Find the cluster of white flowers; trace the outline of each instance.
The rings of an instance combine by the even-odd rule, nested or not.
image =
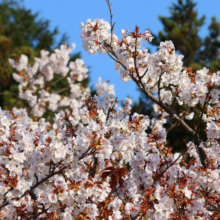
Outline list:
[[[59,107],[70,105],[71,107],[54,115],[54,123],[50,124],[43,118],[36,120],[31,119],[25,110],[15,108],[10,111],[0,111],[0,218],[5,220],[22,219],[78,219],[108,219],[112,220],[125,219],[149,219],[153,220],[172,219],[187,219],[191,220],[214,219],[219,219],[220,179],[220,103],[219,98],[220,72],[211,73],[205,68],[194,73],[190,68],[183,68],[182,55],[175,54],[174,44],[170,41],[162,42],[157,53],[149,54],[147,49],[141,48],[143,39],[147,42],[152,40],[152,36],[148,30],[142,35],[137,26],[134,32],[122,31],[122,40],[118,41],[117,36],[109,34],[111,26],[105,21],[97,19],[93,22],[89,19],[85,24],[81,23],[84,47],[89,53],[106,52],[112,55],[116,61],[116,68],[119,72],[123,81],[134,80],[146,94],[150,93],[154,98],[156,117],[152,118],[135,113],[130,119],[131,101],[128,97],[122,107],[117,109],[117,100],[112,86],[100,79],[96,85],[97,94],[91,97],[88,88],[82,88],[81,81],[87,77],[88,70],[85,66],[83,61],[78,59],[68,65],[68,61],[71,50],[65,45],[50,55],[45,51],[41,51],[41,58],[36,58],[34,66],[28,66],[28,58],[23,54],[18,62],[10,59],[10,63],[18,72],[14,74],[14,78],[19,83],[19,97],[28,101],[34,115],[41,116],[45,110],[45,105],[49,102],[48,109],[55,111]],[[185,163],[180,153],[172,153],[172,149],[168,147],[166,142],[167,132],[164,125],[169,114],[175,121],[183,125],[194,135],[191,141],[187,143],[188,152],[191,157],[189,162]],[[45,84],[53,79],[54,74],[60,74],[68,80],[71,97],[62,97],[58,94],[47,89]],[[197,139],[198,129],[193,133],[183,119],[192,120],[195,114],[193,107],[198,104],[202,105],[203,109],[199,116],[198,128],[202,123],[206,128],[207,140]],[[174,100],[180,105],[185,104],[193,110],[182,113],[178,116],[171,113],[170,105]],[[208,162],[205,166],[203,156],[202,151],[206,155]],[[158,98],[151,94],[158,93]]]
[[[209,157],[215,159],[214,166],[204,171],[192,142],[187,144],[193,149],[189,153],[196,159],[190,166],[180,165],[180,163],[172,164],[181,154],[171,154],[164,145],[166,138],[166,132],[163,126],[166,120],[153,119],[151,122],[147,116],[134,114],[131,121],[123,109],[111,111],[111,106],[105,106],[106,100],[114,102],[112,94],[100,97],[96,96],[90,100],[86,98],[80,100],[80,105],[72,111],[61,112],[55,115],[53,127],[43,119],[36,121],[29,118],[26,111],[14,108],[11,112],[1,110],[0,165],[1,174],[0,187],[0,203],[4,205],[0,212],[1,219],[28,218],[42,212],[39,216],[41,219],[58,214],[65,219],[75,219],[80,216],[94,219],[99,216],[108,215],[110,219],[119,219],[130,216],[134,217],[140,213],[151,219],[167,219],[179,211],[177,205],[183,201],[187,204],[184,208],[187,218],[191,219],[202,214],[207,218],[213,214],[207,210],[204,192],[208,186],[210,198],[218,198],[220,190],[219,172],[218,168],[220,160],[219,153],[219,144],[212,142],[212,151],[207,151]],[[210,138],[206,143],[202,143],[200,148],[210,143]],[[148,128],[152,129],[149,135],[145,132]]]
[[[83,48],[89,52],[90,54],[94,54],[97,52],[104,53],[105,51],[102,47],[102,43],[103,41],[107,41],[110,37],[110,33],[109,33],[111,28],[109,23],[108,22],[103,20],[104,19],[95,19],[92,23],[91,19],[88,19],[84,25],[83,21],[80,26],[81,28],[81,37],[83,40]]]
[[[96,86],[96,92],[99,97],[101,97],[105,94],[110,94],[115,95],[114,86],[115,85],[108,85],[107,82],[102,82],[101,76],[100,78],[99,76],[98,83],[94,86]]]
[[[134,154],[133,150],[135,142],[130,134],[136,131],[130,132],[126,116],[123,120],[120,112],[111,114],[106,125],[102,118],[102,114],[107,114],[108,110],[103,104],[105,100],[99,101],[99,97],[95,97],[91,103],[93,106],[93,111],[98,111],[98,114],[92,115],[91,106],[87,100],[81,101],[81,106],[76,108],[74,112],[61,112],[55,116],[53,127],[43,119],[35,122],[28,117],[25,110],[19,110],[15,108],[10,113],[5,111],[0,110],[1,120],[1,137],[0,141],[1,147],[0,155],[1,159],[1,175],[0,186],[1,204],[5,201],[11,201],[5,209],[1,210],[0,215],[8,219],[12,219],[16,216],[30,217],[34,208],[41,210],[43,205],[45,209],[49,208],[48,213],[55,213],[61,204],[69,207],[62,213],[63,217],[72,216],[76,216],[84,209],[89,210],[88,216],[93,217],[98,215],[96,203],[104,201],[111,191],[109,183],[101,180],[101,174],[106,168],[110,166],[110,155],[114,152],[118,157],[119,151],[122,158],[120,165],[123,166],[123,160],[127,158],[127,152],[130,156]],[[95,169],[93,175],[87,172],[91,167],[94,162],[94,157],[98,157],[99,161],[98,167],[101,169],[98,173]],[[32,188],[36,197],[35,200],[27,192]],[[118,136],[118,132],[122,126],[124,127],[124,131],[122,135]],[[89,197],[95,203],[84,205]],[[146,136],[144,127],[140,132]],[[20,201],[14,201],[13,198],[20,198]],[[38,187],[38,183],[42,181],[44,182]],[[129,148],[125,145],[130,142]],[[42,214],[41,217],[46,217],[46,214]],[[74,117],[76,121],[72,125]],[[64,169],[61,173],[57,171]],[[47,180],[48,175],[52,177]],[[101,106],[97,110],[96,106]],[[71,205],[75,203],[75,208]],[[69,125],[65,123],[69,121]]]
[[[47,51],[41,50],[41,58],[35,58],[35,64],[32,66],[28,64],[28,58],[26,55],[22,55],[17,63],[14,59],[9,59],[10,64],[19,72],[13,74],[14,79],[19,83],[19,98],[27,101],[31,108],[31,114],[37,117],[41,117],[47,109],[54,111],[63,107],[69,106],[73,109],[78,103],[79,99],[85,96],[90,94],[90,88],[84,88],[81,83],[82,80],[87,78],[88,69],[86,68],[83,60],[77,58],[73,63],[72,61],[68,64],[70,58],[70,54],[72,50],[66,45],[61,45],[60,49],[55,49],[54,53],[50,53]],[[58,93],[61,91],[52,91],[50,86],[58,81],[53,82],[54,74],[59,75],[61,79],[66,76],[69,85],[67,89],[69,88],[70,92],[70,96],[62,96]],[[73,48],[74,50],[75,45],[74,43]]]
[[[68,106],[73,109],[79,106],[79,100],[83,97],[90,96],[90,88],[85,88],[81,82],[88,77],[88,69],[85,65],[83,59],[78,59],[69,62],[71,50],[67,45],[61,45],[60,49],[55,49],[54,53],[50,53],[47,51],[41,50],[41,58],[35,58],[35,64],[32,66],[28,64],[28,57],[25,55],[21,55],[21,56],[17,63],[14,59],[9,59],[9,63],[19,72],[12,74],[15,80],[20,83],[18,87],[19,89],[19,99],[27,100],[29,105],[31,109],[30,113],[34,116],[41,117],[47,109],[54,112]],[[97,85],[96,83],[97,93],[100,97],[101,96],[106,93],[115,95],[114,89],[114,85],[108,85],[106,82],[102,83],[100,78]],[[68,86],[67,88],[64,88],[59,91],[52,91],[50,86],[57,83],[65,77],[67,78]],[[61,95],[58,93],[69,88],[70,95]],[[59,75],[60,79],[53,81],[54,74]],[[75,48],[75,44],[73,44],[73,49]]]

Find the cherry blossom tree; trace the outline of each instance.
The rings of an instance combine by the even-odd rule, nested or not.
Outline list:
[[[143,220],[180,219],[220,219],[220,181],[219,177],[220,157],[219,153],[220,139],[220,105],[219,98],[220,72],[212,73],[206,68],[194,72],[189,68],[184,68],[182,60],[183,56],[175,53],[175,47],[171,41],[161,42],[157,53],[150,54],[142,45],[143,39],[147,44],[153,37],[149,31],[140,34],[138,26],[133,32],[122,30],[122,37],[120,41],[115,34],[110,2],[107,0],[111,19],[110,24],[102,19],[88,20],[81,24],[81,34],[84,49],[93,54],[98,52],[106,54],[115,61],[115,67],[118,71],[122,81],[133,80],[144,94],[154,102],[155,117],[151,119],[146,115],[135,114],[129,119],[132,101],[127,97],[122,107],[117,107],[117,99],[114,95],[113,87],[100,79],[96,85],[97,94],[92,97],[88,88],[82,89],[81,80],[87,77],[87,70],[82,59],[68,64],[70,50],[67,45],[63,45],[51,54],[45,51],[41,51],[41,58],[36,58],[33,66],[28,65],[27,57],[21,56],[19,61],[9,60],[10,64],[18,71],[12,75],[19,83],[19,97],[28,100],[31,107],[30,115],[25,109],[14,108],[10,111],[0,110],[0,177],[0,219],[107,219],[114,220],[118,219],[131,220],[139,219]],[[170,129],[174,129],[179,125],[190,134],[191,141],[187,142],[187,151],[182,154],[178,153],[172,154],[172,148],[166,144],[166,136]],[[71,91],[70,97],[60,97],[56,91],[48,92],[45,88],[45,82],[52,80],[54,74],[60,74],[64,78],[69,70],[70,76],[68,80]],[[198,105],[202,107],[197,124],[192,128],[187,124],[187,120],[192,120],[195,113],[193,109]],[[47,107],[55,112],[53,125],[40,116]],[[189,106],[188,111],[177,115],[172,107],[173,102]],[[201,141],[200,130],[204,125],[206,129],[207,139]],[[175,123],[167,130],[164,126],[169,118]],[[187,152],[190,156],[190,162],[185,162],[183,158]],[[38,116],[40,119],[32,119],[31,115]]]

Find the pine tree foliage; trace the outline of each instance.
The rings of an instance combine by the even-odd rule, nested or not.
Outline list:
[[[217,20],[216,17],[212,17],[211,23],[208,27],[209,31],[206,37],[201,37],[199,33],[201,29],[206,23],[206,16],[204,15],[199,18],[196,9],[197,4],[190,0],[178,0],[178,3],[173,3],[172,7],[169,8],[171,16],[169,17],[159,16],[159,19],[162,23],[164,27],[162,31],[159,32],[158,36],[154,35],[156,37],[152,43],[158,46],[160,41],[171,40],[176,45],[176,49],[182,54],[184,54],[184,62],[187,67],[192,66],[194,71],[202,68],[202,66],[205,66],[212,71],[217,71],[220,66],[220,59],[219,55],[220,49],[220,24]]]

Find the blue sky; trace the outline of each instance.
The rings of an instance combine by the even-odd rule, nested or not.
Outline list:
[[[61,33],[66,33],[69,37],[69,44],[76,43],[76,48],[74,52],[80,52],[82,59],[84,59],[86,65],[90,67],[91,74],[90,75],[91,81],[90,85],[96,84],[100,75],[104,81],[110,80],[110,84],[114,84],[115,86],[116,95],[119,100],[124,100],[128,94],[134,101],[137,101],[140,94],[137,90],[137,86],[131,81],[126,83],[122,82],[119,75],[115,70],[113,61],[107,55],[103,54],[89,55],[82,47],[82,41],[80,37],[80,23],[84,22],[88,19],[102,18],[108,21],[110,20],[109,10],[105,0],[27,0],[23,0],[23,4],[25,8],[30,9],[34,12],[40,12],[40,18],[48,19],[51,23],[51,29],[57,26]],[[149,28],[152,32],[157,34],[163,27],[158,18],[159,15],[165,16],[169,16],[169,11],[168,7],[171,6],[172,2],[177,2],[177,0],[111,0],[113,16],[113,21],[116,22],[115,29],[115,33],[120,39],[121,35],[121,29],[128,29],[129,31],[133,31],[136,24],[140,27],[140,31],[143,32]],[[216,16],[218,21],[220,21],[220,15],[219,11],[220,7],[220,0],[197,0],[197,9],[199,16],[206,15],[206,25],[200,32],[200,36],[205,36],[208,31],[207,27],[210,23],[212,16]],[[150,48],[152,53],[157,49],[149,44],[145,48]]]

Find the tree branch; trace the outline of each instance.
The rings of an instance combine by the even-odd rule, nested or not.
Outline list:
[[[111,5],[109,0],[106,0],[107,3],[109,8],[110,15],[111,29],[111,39],[110,46],[112,50],[113,33],[113,31],[115,23],[113,24],[112,18],[113,16],[111,8]]]

